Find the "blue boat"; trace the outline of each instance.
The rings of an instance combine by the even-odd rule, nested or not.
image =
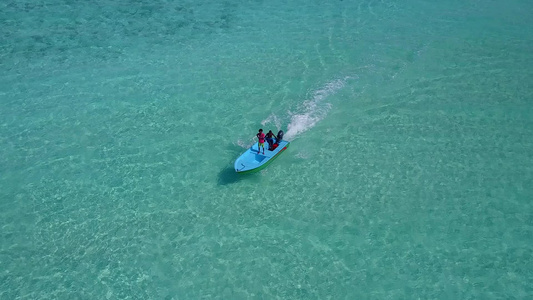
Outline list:
[[[249,149],[241,155],[239,157],[234,164],[235,171],[238,173],[250,173],[261,170],[277,157],[284,151],[289,147],[290,142],[282,140],[272,146],[275,146],[270,150],[265,148],[264,155],[261,148],[261,152],[259,152],[258,144],[257,142]],[[269,143],[265,143],[266,147]]]

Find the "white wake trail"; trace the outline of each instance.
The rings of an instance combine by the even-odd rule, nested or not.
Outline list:
[[[331,107],[331,104],[323,101],[328,97],[336,93],[344,87],[347,81],[353,77],[348,76],[342,79],[338,79],[328,82],[321,88],[313,92],[312,97],[309,99],[304,101],[300,107],[298,108],[296,112],[289,112],[290,118],[290,122],[287,127],[287,130],[285,134],[285,139],[290,141],[294,139],[302,133],[312,128],[321,120],[325,118]]]

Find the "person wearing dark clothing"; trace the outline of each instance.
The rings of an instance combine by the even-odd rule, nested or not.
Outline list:
[[[272,131],[270,129],[269,131],[266,135],[266,140],[269,145],[267,149],[271,151],[273,147],[274,142],[273,139],[275,137]]]
[[[284,133],[282,130],[280,130],[277,135],[276,138],[276,144],[278,144],[282,141]]]

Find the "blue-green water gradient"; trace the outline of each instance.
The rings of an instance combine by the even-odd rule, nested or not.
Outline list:
[[[0,6],[0,299],[528,299],[533,297],[533,104],[533,30],[531,1],[316,1],[25,1],[6,0]],[[234,160],[252,144],[258,129],[284,130],[292,146],[263,172],[239,178],[232,168]]]

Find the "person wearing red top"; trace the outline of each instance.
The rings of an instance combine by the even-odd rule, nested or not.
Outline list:
[[[257,136],[258,140],[258,153],[260,153],[260,149],[262,146],[263,150],[263,154],[264,154],[264,150],[265,134],[264,134],[262,129],[259,129],[259,131],[256,136]]]

